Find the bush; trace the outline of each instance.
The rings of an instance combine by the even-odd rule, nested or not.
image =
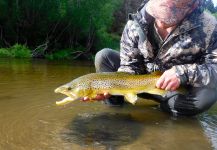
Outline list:
[[[18,44],[15,44],[15,45],[9,48],[1,48],[0,51],[0,57],[6,57],[21,58],[30,58],[31,56],[31,50],[26,47],[26,46]]]
[[[31,56],[31,50],[26,47],[25,45],[16,44],[10,48],[9,49],[10,53],[11,52],[12,57],[19,58],[30,58]]]
[[[66,59],[70,59],[71,53],[71,49],[63,49],[65,50],[61,50],[51,53],[53,54],[46,54],[45,57],[46,58],[50,60],[54,60],[58,59],[56,60]]]
[[[1,48],[0,51],[0,57],[11,57],[11,53],[7,50],[9,49],[3,48]]]

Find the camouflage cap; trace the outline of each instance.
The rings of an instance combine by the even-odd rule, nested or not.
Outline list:
[[[146,6],[146,9],[147,13],[148,13],[156,19],[157,19],[167,24],[176,24],[180,22],[188,13],[193,11],[198,5],[200,1],[201,0],[149,0]]]

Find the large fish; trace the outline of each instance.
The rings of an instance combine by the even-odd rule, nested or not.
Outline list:
[[[137,99],[137,94],[142,93],[148,93],[153,94],[164,95],[167,91],[156,88],[155,85],[161,74],[157,73],[141,75],[133,75],[128,73],[120,72],[105,72],[103,73],[93,73],[85,75],[75,79],[72,81],[55,89],[56,94],[57,93],[61,93],[67,95],[68,97],[60,101],[55,102],[58,105],[63,105],[83,97],[88,97],[89,99],[93,99],[95,98],[97,94],[109,93],[111,95],[121,95],[125,97],[125,100],[133,104],[135,104],[138,98]]]

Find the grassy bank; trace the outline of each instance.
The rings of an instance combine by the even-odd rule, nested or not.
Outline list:
[[[77,59],[82,57],[88,59],[92,59],[94,55],[95,54],[87,53],[89,54],[84,53],[85,49],[86,48],[80,47],[79,48],[73,49],[62,49],[47,53],[43,52],[41,53],[43,53],[40,58],[42,57],[43,58],[50,60],[68,60]],[[3,58],[30,58],[34,57],[31,49],[24,45],[18,44],[16,44],[8,48],[0,48],[0,57]],[[40,49],[38,50],[39,52],[37,53],[40,53]],[[79,56],[81,57],[78,57]]]

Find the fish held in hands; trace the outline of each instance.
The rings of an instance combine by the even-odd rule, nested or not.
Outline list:
[[[59,93],[64,94],[67,96],[65,99],[56,102],[57,105],[64,105],[71,102],[81,98],[86,97],[91,100],[95,100],[93,99],[99,94],[108,93],[111,95],[120,95],[125,97],[125,100],[133,104],[135,104],[137,100],[138,99],[137,94],[142,93],[147,93],[160,95],[164,95],[167,91],[160,89],[156,88],[155,85],[157,81],[160,77],[160,73],[156,73],[140,75],[133,75],[128,73],[122,72],[105,72],[103,73],[93,73],[82,76],[75,79],[70,82],[55,89],[55,93]]]

